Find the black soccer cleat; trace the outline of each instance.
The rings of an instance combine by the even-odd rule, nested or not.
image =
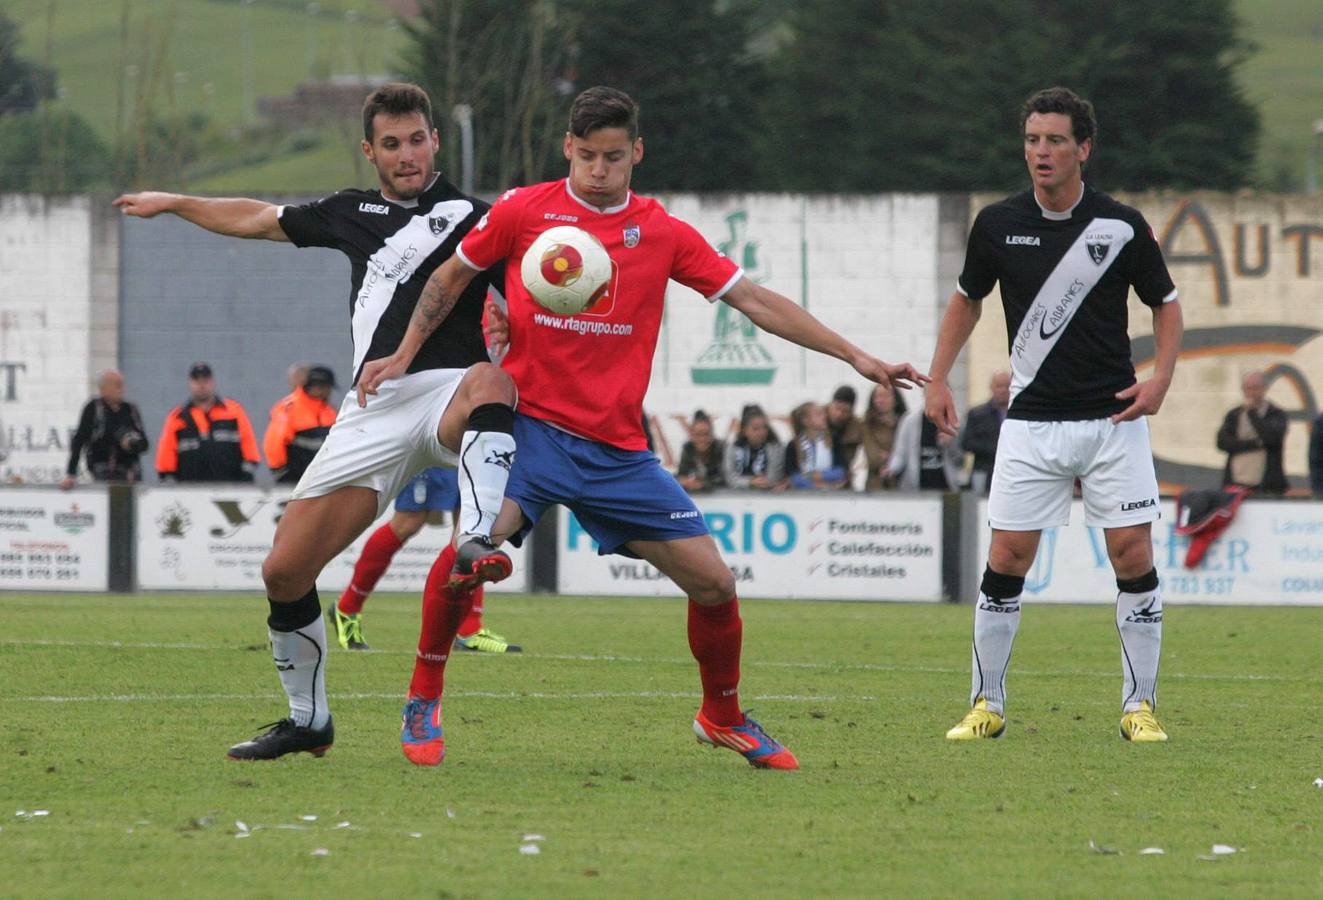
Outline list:
[[[471,588],[483,583],[499,582],[510,575],[513,567],[510,557],[485,538],[476,536],[470,538],[458,547],[456,559],[449,581],[450,586],[465,589]]]
[[[289,718],[261,727],[270,729],[254,738],[230,747],[226,755],[231,759],[242,760],[273,760],[290,753],[307,752],[316,757],[322,757],[334,742],[334,723],[328,719],[326,726],[319,730],[297,725]]]

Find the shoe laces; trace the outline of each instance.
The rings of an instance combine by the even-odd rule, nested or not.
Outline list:
[[[429,704],[422,701],[412,700],[407,704],[405,712],[405,725],[412,739],[416,741],[425,741],[432,738],[429,720]]]
[[[264,737],[268,735],[279,734],[297,727],[292,719],[286,718],[259,726],[259,734],[255,737]]]
[[[1151,710],[1146,707],[1142,707],[1129,713],[1132,734],[1144,731],[1156,731],[1161,730],[1155,716]]]
[[[760,743],[776,748],[781,746],[778,742],[769,735],[761,725],[745,711],[742,725],[733,727],[745,732],[758,739]]]

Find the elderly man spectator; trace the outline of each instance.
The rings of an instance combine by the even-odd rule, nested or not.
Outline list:
[[[61,489],[68,490],[76,484],[80,460],[86,452],[87,469],[95,480],[109,482],[113,481],[134,482],[141,480],[140,456],[149,446],[138,407],[124,400],[125,386],[122,373],[108,369],[98,377],[98,395],[85,405],[71,443],[66,475],[60,483]]]
[[[165,419],[157,453],[157,471],[162,480],[176,480],[182,482],[252,482],[252,470],[260,461],[256,438],[247,414],[238,401],[218,396],[212,368],[207,363],[195,363],[188,372],[189,400],[171,410]]]
[[[991,398],[986,402],[970,410],[960,437],[960,449],[973,455],[970,484],[972,490],[985,495],[988,491],[995,462],[996,450],[1002,423],[1006,419],[1010,398],[1011,372],[1001,369],[991,376],[989,384]]]
[[[1283,465],[1283,445],[1288,423],[1285,412],[1266,399],[1267,384],[1263,371],[1251,371],[1242,380],[1243,403],[1228,412],[1217,434],[1217,448],[1228,454],[1223,477],[1223,486],[1235,485],[1252,489],[1259,493],[1279,495],[1285,493],[1287,485]]]

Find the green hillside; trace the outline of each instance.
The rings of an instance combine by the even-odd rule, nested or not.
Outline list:
[[[1276,190],[1301,190],[1309,157],[1313,123],[1323,119],[1323,4],[1316,0],[1236,0],[1236,9],[1246,25],[1245,35],[1258,46],[1243,69],[1243,80],[1248,96],[1262,111],[1264,130],[1259,154],[1258,179],[1265,188]]]
[[[87,118],[111,147],[133,127],[140,102],[158,118],[175,118],[196,110],[225,128],[259,124],[255,109],[257,98],[290,95],[299,83],[335,76],[398,73],[398,54],[408,41],[392,11],[408,5],[400,0],[113,0],[2,0],[5,12],[22,26],[22,54],[57,70],[63,104]],[[1316,0],[1234,0],[1255,50],[1242,70],[1246,93],[1263,112],[1264,131],[1255,180],[1270,190],[1300,190],[1304,182],[1314,121],[1323,119],[1323,4]],[[321,145],[299,150],[270,151],[280,158],[245,162],[227,155],[192,167],[183,174],[187,188],[202,191],[314,191],[362,181],[366,173],[343,147],[344,129],[330,129],[320,135]]]

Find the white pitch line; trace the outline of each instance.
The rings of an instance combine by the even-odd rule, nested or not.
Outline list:
[[[181,703],[210,701],[261,700],[277,701],[285,698],[272,694],[112,694],[107,695],[59,696],[54,695],[9,697],[0,698],[0,702],[28,703],[157,702],[176,702]],[[626,692],[510,692],[454,691],[446,694],[446,698],[471,698],[493,700],[585,700],[608,699],[673,699],[702,700],[701,692],[676,692],[654,691]],[[803,703],[848,701],[861,702],[875,702],[877,697],[862,695],[842,697],[830,695],[767,694],[748,697],[751,702],[790,702]],[[398,692],[386,693],[330,693],[328,699],[339,701],[372,700],[388,700],[401,701],[404,697]]]
[[[852,671],[951,675],[968,674],[968,669],[955,667],[849,663],[775,661],[753,659],[742,661],[745,668],[775,668],[824,671]],[[103,641],[81,641],[34,639],[0,639],[0,645],[47,647],[159,650],[235,651],[252,652],[244,647],[211,644]],[[1323,676],[1229,673],[1175,673],[1163,672],[1160,678],[1177,680],[1323,684]],[[612,655],[572,654],[543,654],[526,652],[519,655],[524,658],[576,662],[694,665],[691,658],[656,658]],[[1115,676],[1116,672],[1016,669],[1016,676],[1052,678],[1106,678]],[[368,651],[356,651],[370,654],[415,656],[414,650],[393,650],[376,649]],[[490,654],[466,654],[482,659]]]

